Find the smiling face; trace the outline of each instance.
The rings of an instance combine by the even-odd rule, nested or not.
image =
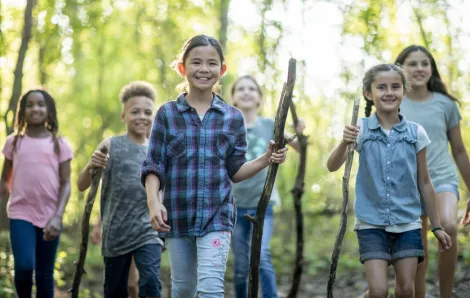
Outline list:
[[[151,128],[152,121],[152,117],[154,104],[152,100],[146,97],[142,96],[136,96],[128,99],[123,105],[122,119],[126,124],[128,133],[138,137],[147,136]]]
[[[403,67],[406,72],[411,84],[411,87],[421,87],[426,86],[430,79],[432,75],[432,69],[431,62],[428,56],[423,52],[418,50],[410,53],[406,58],[403,63]]]
[[[25,110],[25,121],[28,125],[39,126],[44,125],[48,118],[48,113],[47,104],[45,99],[42,93],[38,92],[31,92],[26,99]]]
[[[190,50],[184,62],[178,64],[178,69],[181,75],[185,76],[189,84],[190,88],[194,88],[203,91],[208,90],[212,90],[212,88],[218,81],[225,71],[226,67],[222,62],[219,54],[213,46],[210,45],[206,46],[202,46],[196,47]]]
[[[388,71],[381,71],[377,73],[371,85],[370,91],[365,91],[364,94],[368,99],[373,101],[375,107],[378,113],[398,113],[399,107],[401,103],[405,93],[403,82],[403,78],[394,70]]]
[[[252,79],[248,78],[241,78],[236,84],[233,89],[232,97],[233,105],[242,110],[247,110],[256,109],[260,106],[261,102],[261,92],[258,86]]]

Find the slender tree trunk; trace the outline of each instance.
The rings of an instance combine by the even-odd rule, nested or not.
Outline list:
[[[228,27],[229,20],[228,22],[228,12],[229,8],[230,0],[220,0],[220,24],[219,37],[219,41],[224,51],[226,50],[226,49]]]
[[[16,65],[14,72],[14,79],[12,93],[7,110],[4,115],[4,120],[7,136],[13,132],[13,127],[15,119],[15,112],[19,98],[22,92],[23,67],[26,54],[31,36],[33,19],[32,12],[36,2],[35,0],[27,0],[27,1],[24,13],[24,25],[22,33],[22,38]],[[6,210],[6,200],[3,200],[0,204],[0,230],[4,230],[9,228],[9,223]],[[2,38],[2,45],[3,43],[3,36]]]
[[[23,67],[30,39],[31,39],[32,25],[32,12],[36,2],[35,0],[27,0],[26,6],[24,14],[24,25],[22,34],[22,38],[15,69],[14,74],[14,79],[12,91],[12,95],[9,102],[8,109],[4,116],[4,120],[7,130],[7,134],[11,134],[13,131],[13,126],[15,118],[15,115],[14,115],[17,104],[22,91]]]
[[[271,164],[269,168],[263,192],[257,207],[255,218],[245,214],[245,218],[251,221],[254,225],[252,239],[250,262],[249,285],[249,298],[253,298],[257,297],[259,280],[259,271],[261,248],[261,244],[265,214],[271,195],[279,164]],[[287,83],[284,84],[274,126],[274,136],[276,144],[274,148],[275,151],[285,146],[284,131],[288,110],[291,103],[296,74],[296,60],[291,58],[289,62],[288,78]]]

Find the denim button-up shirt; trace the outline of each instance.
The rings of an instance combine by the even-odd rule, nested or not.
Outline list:
[[[159,233],[164,237],[177,237],[202,236],[213,231],[231,231],[235,223],[236,213],[232,196],[231,178],[246,161],[245,154],[247,150],[245,122],[241,111],[227,104],[215,94],[210,108],[201,120],[196,110],[191,107],[185,99],[185,94],[181,94],[177,99],[161,106],[156,115],[153,125],[146,159],[143,163],[141,177],[143,185],[146,177],[149,173],[156,174],[160,181],[160,187],[164,190],[163,203],[168,213],[168,223],[171,228],[170,233]]]
[[[356,183],[356,190],[355,213],[360,220],[370,224],[383,226],[407,223],[411,223],[417,220],[421,214],[420,194],[418,188],[417,161],[417,154],[415,145],[418,137],[417,133],[418,125],[407,121],[404,116],[399,115],[401,122],[393,126],[388,137],[381,128],[376,114],[370,117],[362,119],[363,128],[362,145],[359,149],[359,168]]]

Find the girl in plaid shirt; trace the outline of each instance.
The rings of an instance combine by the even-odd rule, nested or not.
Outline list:
[[[141,179],[146,188],[152,227],[167,239],[167,246],[172,278],[172,298],[194,297],[198,291],[200,298],[224,298],[224,277],[232,232],[236,218],[236,212],[233,200],[231,184],[248,179],[267,167],[271,162],[280,163],[285,161],[287,147],[273,152],[274,141],[270,142],[265,154],[247,163],[245,155],[247,148],[245,123],[241,111],[229,105],[213,92],[213,88],[224,74],[226,70],[222,48],[215,38],[204,35],[199,35],[191,38],[185,43],[178,58],[173,64],[176,71],[185,78],[184,91],[177,99],[161,106],[156,115],[151,134],[147,156],[143,163]],[[163,205],[160,200],[159,190],[164,190]]]

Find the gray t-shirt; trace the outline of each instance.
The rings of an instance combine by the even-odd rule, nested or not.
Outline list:
[[[432,142],[427,148],[427,161],[431,179],[435,187],[445,184],[458,184],[459,180],[456,166],[452,157],[448,149],[448,131],[456,126],[462,118],[456,103],[441,93],[433,93],[431,97],[424,101],[414,101],[405,96],[399,109],[407,120],[415,122],[423,126]]]
[[[274,120],[261,117],[258,117],[254,126],[247,128],[247,139],[248,149],[246,155],[248,161],[254,160],[266,152],[270,140],[274,140]],[[263,191],[267,175],[268,168],[266,168],[251,178],[238,183],[233,184],[232,189],[236,207],[241,208],[256,208]],[[275,185],[272,191],[270,203],[279,203],[280,201],[278,192]]]
[[[130,252],[144,245],[151,244],[163,244],[162,240],[158,237],[158,232],[152,229],[148,210],[146,192],[140,181],[140,175],[141,163],[145,159],[147,150],[147,145],[139,145],[132,141],[125,135],[111,137],[110,144],[110,148],[108,165],[103,174],[101,194],[102,243],[102,255],[106,257],[113,257],[122,255]]]

